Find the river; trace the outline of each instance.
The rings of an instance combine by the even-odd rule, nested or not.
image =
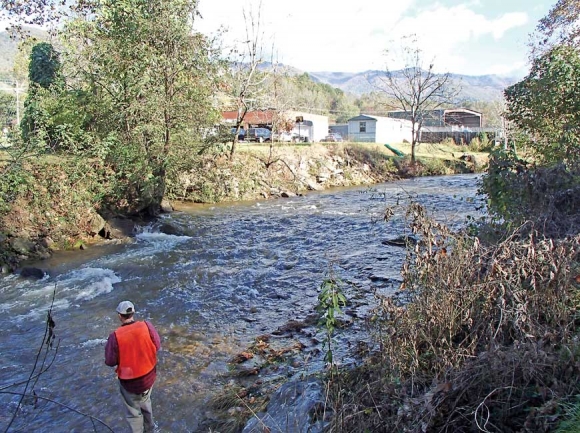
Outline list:
[[[397,286],[404,250],[380,242],[406,233],[402,212],[388,225],[381,220],[386,206],[412,198],[422,203],[439,220],[452,224],[463,224],[467,215],[476,215],[477,174],[442,177],[428,177],[357,188],[327,190],[293,198],[222,205],[183,205],[151,226],[145,227],[130,243],[96,246],[84,251],[58,253],[48,260],[35,264],[48,272],[48,276],[38,282],[11,275],[0,279],[0,350],[0,429],[6,430],[19,397],[4,392],[22,392],[23,386],[6,387],[29,377],[45,330],[44,323],[54,295],[53,315],[59,346],[53,365],[41,376],[35,387],[38,394],[100,419],[115,431],[126,431],[114,371],[102,362],[107,335],[119,325],[114,309],[120,300],[129,299],[135,303],[138,318],[152,321],[162,337],[158,379],[153,393],[154,409],[160,432],[204,432],[203,421],[209,417],[208,399],[223,386],[231,357],[245,349],[257,335],[271,333],[291,320],[302,320],[313,314],[320,284],[330,270],[357,288],[359,308],[372,307],[373,291],[390,292]],[[42,399],[34,407],[28,400],[9,431],[61,432],[94,431],[89,419]],[[310,346],[299,369],[317,369],[321,359]],[[365,333],[362,323],[353,327],[353,333]],[[343,350],[341,362],[351,362],[348,353]],[[97,432],[108,430],[97,423]]]

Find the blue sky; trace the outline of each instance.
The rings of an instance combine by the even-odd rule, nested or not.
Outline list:
[[[197,20],[196,28],[204,33],[213,34],[220,26],[228,30],[222,38],[227,46],[234,46],[245,38],[246,24],[243,14],[256,13],[260,9],[262,44],[266,50],[275,54],[265,56],[269,59],[308,71],[360,72],[371,69],[385,69],[387,63],[392,70],[402,66],[399,55],[387,56],[385,50],[397,53],[403,37],[412,34],[416,35],[425,62],[433,61],[436,71],[473,75],[496,74],[523,77],[528,69],[528,40],[538,21],[545,15],[557,0],[473,0],[469,1],[447,0],[434,1],[422,0],[291,0],[200,0],[199,6],[202,17]]]

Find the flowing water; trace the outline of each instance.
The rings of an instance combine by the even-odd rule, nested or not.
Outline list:
[[[186,205],[137,234],[133,242],[93,247],[86,251],[61,253],[36,265],[48,271],[48,276],[38,282],[13,275],[0,279],[0,430],[6,430],[19,397],[5,392],[23,392],[24,385],[5,387],[29,379],[45,331],[44,323],[54,295],[53,315],[60,344],[53,364],[34,386],[38,394],[100,419],[115,431],[126,431],[114,370],[103,364],[104,347],[108,334],[119,325],[114,309],[120,300],[133,300],[140,318],[152,321],[162,337],[163,350],[159,354],[159,375],[153,394],[155,415],[161,432],[206,432],[201,422],[209,416],[208,399],[224,385],[229,359],[249,346],[257,335],[271,333],[291,320],[303,320],[314,313],[319,287],[330,269],[356,288],[357,307],[372,306],[373,291],[389,292],[397,286],[404,250],[380,242],[405,234],[402,210],[389,225],[381,221],[385,207],[410,198],[420,201],[435,218],[451,224],[463,224],[467,215],[476,215],[477,175],[462,175],[399,181],[366,188],[336,189],[288,199],[211,206]],[[20,416],[9,431],[81,432],[94,430],[88,418],[43,399],[35,403],[25,400]],[[319,369],[320,359],[312,349],[310,361],[301,362],[301,369]],[[338,342],[348,346],[348,339],[365,328],[360,324]],[[96,431],[109,431],[97,422]],[[345,351],[343,361],[349,362]]]

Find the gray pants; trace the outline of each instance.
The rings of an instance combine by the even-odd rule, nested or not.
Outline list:
[[[141,394],[133,394],[124,389],[122,385],[120,385],[120,390],[126,410],[126,418],[131,428],[132,433],[150,433],[154,432],[154,427],[152,411],[151,397],[152,388]]]

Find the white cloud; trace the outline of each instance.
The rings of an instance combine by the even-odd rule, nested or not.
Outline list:
[[[504,15],[498,19],[492,22],[493,28],[492,32],[495,39],[501,39],[508,30],[518,27],[522,26],[528,23],[528,17],[526,13],[509,13]]]
[[[383,32],[394,25],[413,0],[400,0],[394,5],[390,2],[379,2],[371,6],[364,3],[349,2],[341,3],[329,0],[295,0],[291,2],[281,2],[277,0],[262,0],[262,14],[263,28],[267,45],[273,44],[281,62],[310,71],[321,70],[359,71],[368,68],[368,58],[380,58],[381,52],[385,47],[384,42],[373,37],[372,30],[379,29]],[[225,43],[231,43],[235,40],[243,40],[245,25],[242,10],[249,11],[253,4],[248,2],[201,0],[200,10],[204,20],[198,20],[197,27],[201,32],[208,32],[218,28],[221,23],[230,29],[225,38]],[[254,2],[253,6],[255,11],[258,3]]]
[[[384,50],[404,35],[416,33],[426,59],[436,58],[436,65],[442,65],[442,69],[462,73],[478,73],[470,57],[470,44],[478,43],[480,49],[482,41],[499,43],[513,30],[529,24],[528,15],[524,12],[505,13],[493,19],[477,13],[472,8],[477,8],[477,0],[463,5],[448,7],[438,4],[422,9],[411,9],[415,0],[363,2],[337,2],[333,0],[295,0],[291,2],[282,2],[278,0],[262,0],[261,10],[265,48],[273,47],[278,55],[274,60],[309,71],[330,71],[357,72],[369,69],[383,69],[386,62]],[[222,25],[230,29],[223,39],[227,45],[243,39],[245,32],[245,24],[242,11],[257,10],[259,2],[227,0],[200,0],[200,12],[204,18],[197,21],[196,27],[207,34]],[[521,60],[525,59],[525,47],[521,48]],[[520,61],[520,57],[511,59],[510,64]],[[479,73],[488,73],[490,66]]]
[[[493,50],[493,44],[498,44],[508,31],[527,24],[529,20],[526,13],[511,13],[505,14],[495,19],[490,19],[469,9],[466,5],[460,5],[448,8],[439,4],[421,11],[414,16],[405,18],[399,22],[390,34],[391,39],[397,41],[404,35],[415,32],[426,62],[435,59],[435,67],[440,71],[448,71],[462,73],[490,73],[485,59]],[[487,50],[480,55],[480,71],[476,71],[476,67],[473,63],[475,50],[484,50],[484,38],[490,36],[494,39],[487,42]],[[521,50],[526,52],[523,45]],[[510,63],[514,62],[513,58]]]

